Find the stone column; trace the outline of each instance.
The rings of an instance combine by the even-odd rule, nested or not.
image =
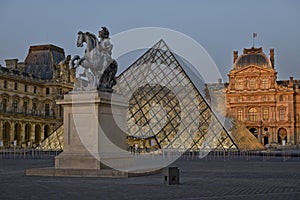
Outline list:
[[[35,138],[35,125],[36,124],[32,123],[30,125],[30,134],[29,139],[31,143],[31,145],[34,144]]]
[[[14,133],[15,125],[12,121],[10,124],[11,126],[10,133],[9,142],[9,146],[11,146],[12,148],[13,143],[12,143],[14,140]]]
[[[259,126],[258,134],[258,138],[261,144],[262,142],[262,125]]]
[[[35,140],[35,124],[30,124],[30,135],[29,140],[32,146],[34,144]]]
[[[20,137],[20,141],[18,142],[20,146],[23,146],[23,144],[25,140],[25,123],[21,123]]]
[[[40,143],[44,138],[44,126],[46,125],[41,125],[41,131],[39,141]]]
[[[0,124],[0,140],[3,141],[3,122],[1,119]]]
[[[270,133],[270,143],[271,143],[275,142],[274,133],[274,127],[270,126],[269,135]]]
[[[274,140],[278,145],[278,134],[276,129],[278,128],[276,127],[273,128],[274,132],[273,131],[274,135],[275,140]]]

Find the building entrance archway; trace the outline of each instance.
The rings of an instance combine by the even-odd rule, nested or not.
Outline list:
[[[17,141],[17,145],[21,145],[22,141],[21,140],[21,125],[19,123],[15,123],[14,128],[14,140]]]
[[[269,144],[269,137],[268,128],[266,127],[262,130],[264,130],[263,143],[265,145]]]
[[[26,124],[25,127],[25,141],[27,144],[30,140],[30,135],[31,125],[30,124]]]
[[[257,139],[258,137],[258,133],[257,128],[251,127],[253,128],[249,128],[249,130]]]
[[[50,129],[49,125],[45,125],[44,128],[44,139],[46,139],[50,134]]]
[[[9,146],[10,140],[10,133],[11,127],[9,123],[10,122],[5,122],[3,125],[3,145],[5,146]]]
[[[269,144],[269,140],[268,136],[265,136],[263,137],[264,145]]]
[[[283,145],[285,145],[287,141],[287,130],[284,128],[280,128],[278,131],[278,144]]]
[[[39,144],[41,141],[41,127],[38,123],[35,127],[35,144]]]

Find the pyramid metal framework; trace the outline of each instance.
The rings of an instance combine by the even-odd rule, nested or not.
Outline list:
[[[180,62],[181,59],[177,59],[178,55],[176,55],[171,51],[162,39],[150,49],[123,72],[119,75],[117,80],[116,91],[126,97],[129,103],[129,107],[127,115],[127,124],[128,144],[130,148],[141,151],[153,151],[161,149],[191,150],[220,149],[225,150],[238,148],[227,131],[212,110],[197,88],[202,88],[196,86],[191,80],[186,72],[192,70],[184,69],[188,66]]]
[[[65,126],[61,125],[46,138],[44,139],[38,147],[38,149],[40,149],[46,151],[59,151],[63,150],[64,143],[63,138],[64,127]]]
[[[186,74],[192,72],[178,55],[173,54],[164,41],[160,40],[129,67],[117,77],[117,84],[114,89],[125,97],[129,103],[129,107],[127,111],[127,139],[129,150],[133,150],[143,152],[171,149],[182,151],[190,150],[192,151],[211,150],[215,149],[222,150],[238,150],[238,147],[228,132],[219,120],[203,97],[199,88],[204,88],[198,83],[194,83],[189,77],[196,75],[194,74]],[[63,125],[42,142],[41,149],[48,150],[62,150],[63,146]]]

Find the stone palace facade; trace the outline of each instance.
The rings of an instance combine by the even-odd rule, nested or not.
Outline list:
[[[243,54],[239,55],[237,51],[233,51],[233,69],[228,73],[229,83],[225,84],[226,104],[227,112],[243,123],[258,139],[263,144],[269,146],[291,146],[299,144],[300,138],[300,88],[300,80],[295,80],[291,76],[289,80],[277,80],[277,74],[274,61],[274,49],[270,49],[270,54],[268,58],[261,48],[252,47],[248,49],[244,49]]]
[[[62,124],[63,112],[61,106],[56,105],[55,100],[62,99],[64,94],[72,90],[75,77],[75,69],[69,69],[68,65],[70,56],[65,57],[63,49],[53,45],[40,45],[38,46],[31,46],[24,62],[18,62],[18,59],[13,59],[5,60],[7,67],[0,67],[0,146],[7,147],[18,146],[16,147],[36,146],[45,138],[49,136],[52,132]]]
[[[69,67],[70,56],[65,57],[63,49],[53,45],[40,45],[36,46],[31,46],[24,62],[20,62],[16,59],[5,60],[7,67],[0,67],[0,146],[6,147],[16,145],[17,147],[26,146],[37,146],[55,130],[62,125],[63,112],[62,107],[56,104],[56,99],[62,99],[64,94],[72,90],[75,78],[75,69]],[[253,47],[245,50],[240,56],[236,50],[233,54],[234,63],[232,70],[228,73],[229,83],[219,83],[210,85],[221,99],[220,103],[216,107],[226,105],[226,114],[240,121],[263,145],[272,146],[290,146],[299,145],[300,137],[300,93],[299,89],[300,85],[300,80],[294,80],[291,76],[290,80],[277,80],[277,74],[274,61],[274,49],[270,49],[270,55],[268,58],[261,48]]]

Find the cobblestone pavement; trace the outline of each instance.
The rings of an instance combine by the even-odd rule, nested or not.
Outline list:
[[[99,200],[104,199],[182,199],[186,200],[203,199],[288,199],[300,199],[300,161],[299,157],[292,157],[287,160],[277,156],[267,160],[260,156],[253,157],[249,160],[242,158],[228,159],[209,157],[200,160],[195,157],[185,156],[171,165],[180,167],[180,185],[167,185],[163,184],[163,174],[158,174],[141,177],[121,178],[83,178],[61,177],[29,177],[25,176],[25,169],[31,168],[46,167],[53,166],[54,162],[52,158],[28,159],[0,159],[0,199],[6,200],[13,199],[29,199],[33,200],[50,199],[95,199]]]

